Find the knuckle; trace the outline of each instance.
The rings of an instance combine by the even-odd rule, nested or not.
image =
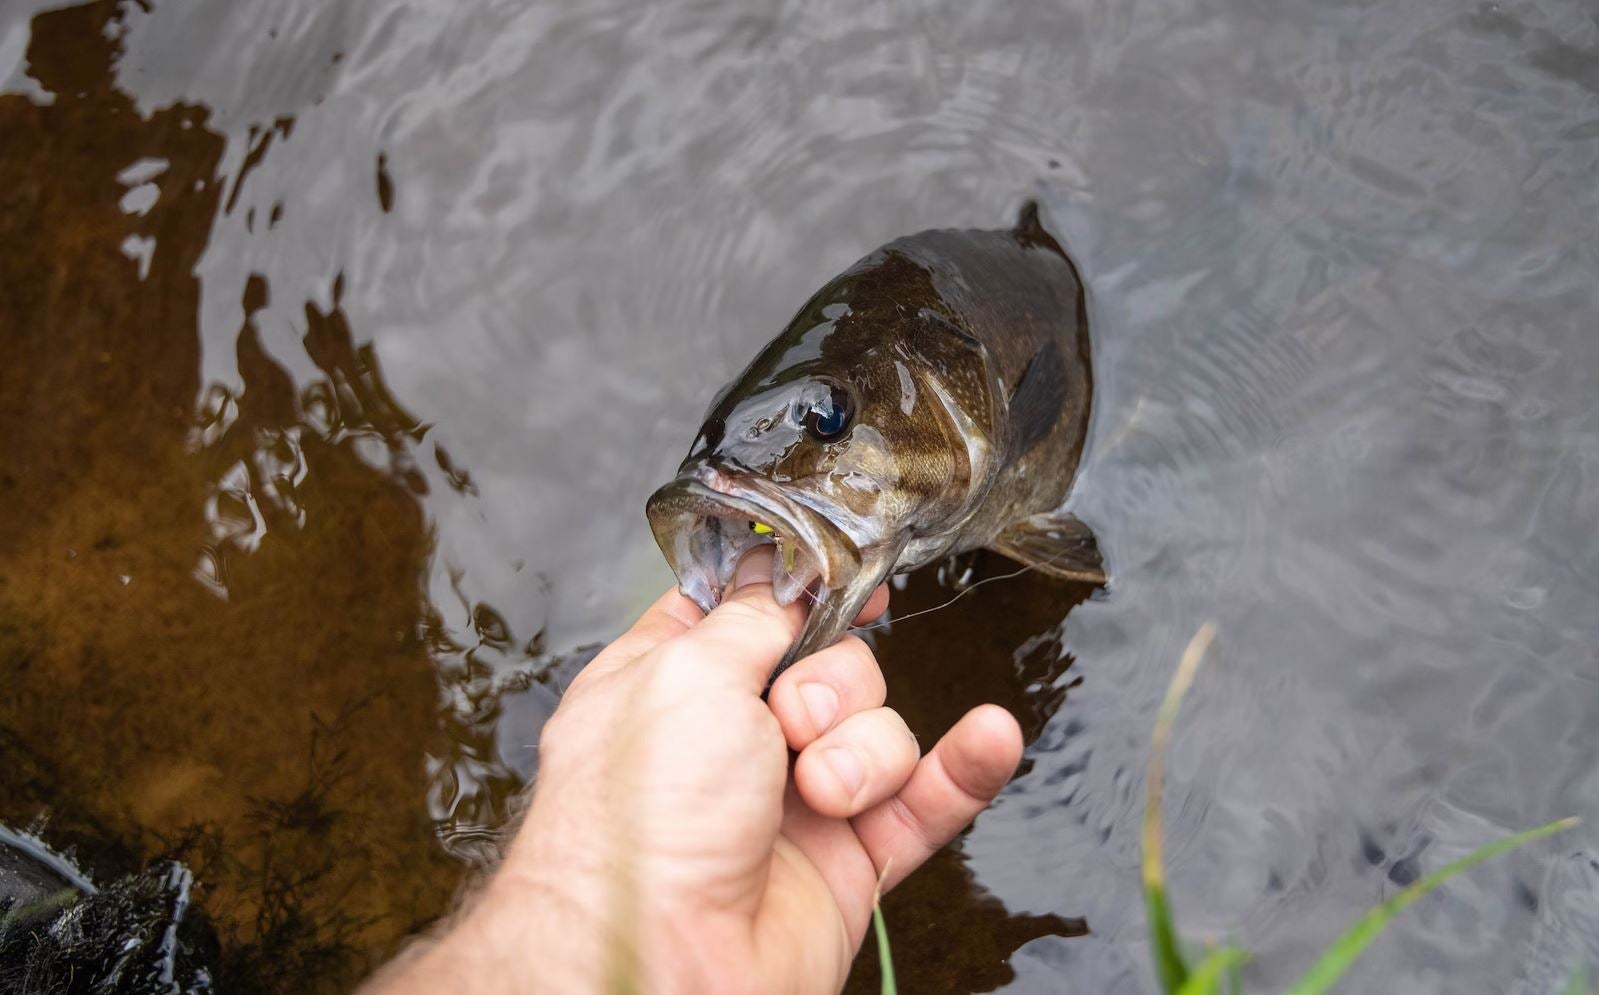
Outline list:
[[[849,635],[839,644],[843,670],[866,692],[867,700],[880,704],[886,697],[886,681],[879,665],[869,646],[857,636]]]
[[[711,633],[718,633],[724,638],[731,632],[736,632],[739,640],[754,651],[766,653],[782,653],[797,633],[797,627],[790,618],[786,610],[768,597],[729,600],[717,609],[721,617],[711,628]]]
[[[851,744],[864,756],[870,759],[872,767],[884,778],[903,780],[914,768],[920,754],[919,747],[914,737],[898,714],[887,708],[879,708],[861,715],[858,720],[841,727],[836,741],[838,745]]]
[[[908,765],[913,765],[921,757],[921,750],[919,741],[902,717],[896,712],[888,710],[891,720],[888,724],[892,730],[894,741],[898,744],[896,752]]]
[[[796,685],[807,682],[819,681],[830,685],[855,708],[871,708],[881,706],[886,697],[886,682],[871,650],[857,637],[845,636],[836,644],[798,663],[779,679]]]
[[[1003,782],[990,788],[975,772],[966,768],[959,764],[946,761],[941,765],[945,777],[952,788],[957,792],[970,804],[986,805],[1003,785]]]
[[[943,845],[943,841],[936,839],[925,822],[900,798],[896,796],[886,803],[887,809],[893,816],[896,822],[923,848],[929,851],[937,850]]]
[[[697,669],[701,662],[701,655],[693,645],[686,641],[675,641],[661,646],[654,655],[652,669],[654,676],[672,678]]]
[[[779,720],[769,709],[763,708],[745,710],[738,710],[729,720],[741,734],[741,741],[750,742],[762,742],[783,738],[783,732]]]
[[[752,620],[767,620],[781,617],[782,609],[764,588],[746,588],[723,602],[719,609],[725,614]]]

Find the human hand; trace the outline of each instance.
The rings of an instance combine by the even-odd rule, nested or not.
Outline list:
[[[837,992],[866,931],[878,886],[889,890],[970,822],[1008,781],[1022,755],[1021,731],[1010,714],[991,704],[967,713],[924,758],[902,718],[885,706],[885,681],[868,647],[853,635],[794,664],[761,700],[766,679],[804,624],[802,606],[780,607],[770,594],[770,547],[757,547],[741,564],[727,599],[707,616],[675,591],[663,597],[577,676],[543,732],[533,803],[503,863],[472,908],[440,941],[376,981],[382,991],[528,991]],[[859,622],[887,608],[886,588],[875,594]]]

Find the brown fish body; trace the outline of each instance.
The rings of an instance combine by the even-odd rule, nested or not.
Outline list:
[[[1086,437],[1093,384],[1084,294],[1076,269],[1029,204],[1011,231],[927,231],[888,243],[825,285],[713,403],[678,477],[653,495],[647,508],[653,530],[685,593],[707,610],[716,603],[740,555],[755,543],[772,541],[782,547],[773,582],[780,601],[808,592],[817,602],[787,662],[834,642],[883,578],[972,548],[991,547],[1057,575],[1103,580],[1091,533],[1059,508],[1067,496]]]

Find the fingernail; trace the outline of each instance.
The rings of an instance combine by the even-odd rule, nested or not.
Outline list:
[[[824,683],[808,682],[799,685],[798,691],[806,711],[812,722],[814,730],[818,735],[830,728],[839,708],[839,698],[834,689]]]
[[[864,781],[865,773],[864,768],[858,756],[852,750],[842,747],[828,749],[824,755],[824,760],[844,787],[848,795],[852,798],[858,793]]]
[[[770,583],[772,570],[772,553],[770,544],[763,544],[749,550],[742,558],[735,572],[730,589],[737,590],[749,584],[759,582]]]

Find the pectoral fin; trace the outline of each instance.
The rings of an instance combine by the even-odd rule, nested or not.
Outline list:
[[[1058,512],[1034,515],[1013,524],[1000,533],[990,545],[993,550],[1052,576],[1095,584],[1105,584],[1107,578],[1095,537],[1087,525],[1069,513]]]

